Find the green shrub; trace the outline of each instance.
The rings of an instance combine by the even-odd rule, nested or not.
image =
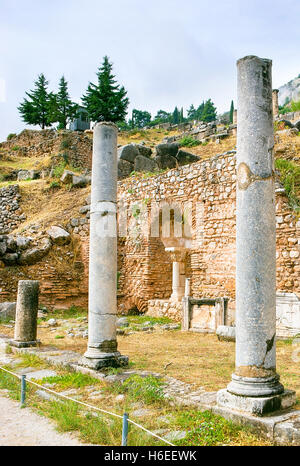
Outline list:
[[[49,186],[49,189],[56,190],[54,189],[59,189],[60,187],[59,181],[58,183],[57,181],[52,181]]]
[[[12,151],[17,151],[21,148],[20,147],[16,145],[17,146],[13,146],[12,149]]]
[[[183,147],[193,147],[201,144],[201,142],[197,140],[190,136],[185,136],[179,141],[179,145]]]
[[[15,133],[10,133],[7,137],[7,141],[8,141],[16,137],[18,135]]]
[[[283,185],[286,193],[288,197],[290,206],[295,210],[298,211],[300,210],[300,201],[299,197],[300,187],[300,166],[299,166],[292,162],[284,159],[275,159],[275,165],[276,169],[280,171],[280,178]]]
[[[64,171],[66,166],[66,162],[65,161],[61,161],[60,163],[53,168],[53,177],[56,178],[60,178],[62,175]]]

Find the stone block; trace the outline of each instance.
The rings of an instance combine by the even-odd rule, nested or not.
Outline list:
[[[235,332],[235,327],[223,325],[221,325],[217,327],[216,334],[218,336],[218,340],[223,341],[235,341],[236,337]]]
[[[273,412],[287,409],[293,406],[296,401],[296,393],[290,390],[286,390],[281,394],[265,397],[254,397],[235,395],[231,393],[226,389],[221,389],[217,394],[217,402],[218,406],[225,407],[234,410],[252,414],[258,416],[263,416]]]

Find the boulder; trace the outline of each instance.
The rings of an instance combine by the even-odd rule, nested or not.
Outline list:
[[[298,129],[299,132],[300,130],[300,120],[298,120],[298,121],[294,123],[294,127]]]
[[[72,180],[72,185],[75,187],[84,187],[91,183],[91,177],[89,176],[78,175],[73,175]]]
[[[179,144],[175,143],[162,143],[156,146],[156,152],[157,156],[163,156],[168,155],[174,157],[176,157],[179,147]]]
[[[123,146],[118,149],[118,158],[122,160],[125,160],[132,163],[134,162],[137,156],[139,156],[139,151],[136,145],[134,144],[129,144],[124,146]]]
[[[121,179],[129,176],[130,174],[134,169],[134,167],[133,163],[127,161],[122,159],[119,159],[118,162],[118,178],[122,178]]]
[[[17,235],[16,240],[17,249],[19,249],[23,250],[27,249],[32,241],[32,238],[28,237],[18,236]]]
[[[139,155],[150,158],[152,154],[152,150],[151,148],[141,144],[139,144],[136,146],[139,152]]]
[[[160,169],[176,168],[177,164],[177,159],[174,157],[166,154],[166,155],[157,156],[154,160],[155,160],[157,164]]]
[[[289,120],[283,119],[279,119],[281,120],[278,120],[279,125],[280,123],[284,123],[284,125],[290,128],[293,128],[294,126]]]
[[[79,210],[80,215],[81,214],[85,214],[90,211],[90,205],[84,205],[86,206],[82,206]]]
[[[158,166],[155,160],[142,156],[137,156],[135,160],[134,166],[134,170],[138,172],[153,172],[158,169]]]
[[[3,302],[5,303],[0,303],[0,320],[3,319],[15,319],[16,309],[16,302]]]
[[[7,250],[10,252],[16,252],[17,248],[17,244],[16,240],[12,236],[8,236],[7,239],[6,246],[7,244]]]
[[[0,256],[4,255],[6,253],[7,247],[5,242],[4,241],[0,241]]]
[[[29,249],[28,249],[22,253],[21,254],[19,258],[18,263],[21,265],[30,265],[42,259],[49,251],[51,247],[51,242],[49,238],[44,238],[39,245],[33,248]]]
[[[51,239],[54,244],[63,245],[69,243],[71,239],[70,235],[67,231],[62,228],[58,226],[53,226],[47,230],[47,234],[49,235]]]
[[[129,325],[129,321],[127,317],[122,317],[116,320],[118,321],[116,323],[117,327],[128,327]]]
[[[73,181],[73,176],[76,176],[75,173],[72,172],[68,170],[65,170],[62,175],[60,179],[61,182],[65,184],[71,184]]]
[[[7,253],[3,255],[1,259],[4,263],[4,264],[8,266],[12,266],[15,265],[18,259],[18,254],[16,253]]]
[[[216,334],[217,335],[219,340],[222,341],[235,341],[236,338],[235,327],[223,325],[221,325],[217,327]]]
[[[200,157],[188,152],[181,150],[179,150],[176,156],[177,161],[180,166],[196,162],[200,160]]]
[[[18,173],[17,180],[19,181],[23,181],[29,179],[37,179],[40,177],[40,173],[38,171],[34,170],[20,170]]]

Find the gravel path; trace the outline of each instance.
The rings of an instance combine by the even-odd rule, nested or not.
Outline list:
[[[79,446],[83,445],[72,435],[63,433],[58,433],[55,429],[54,424],[33,412],[28,408],[20,409],[19,403],[5,397],[0,394],[0,446]]]

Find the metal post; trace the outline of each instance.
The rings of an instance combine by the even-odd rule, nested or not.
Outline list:
[[[128,414],[126,413],[124,413],[123,417],[122,434],[122,446],[127,446],[128,432]]]
[[[26,375],[22,375],[21,378],[21,407],[23,407],[25,406],[26,392]]]

